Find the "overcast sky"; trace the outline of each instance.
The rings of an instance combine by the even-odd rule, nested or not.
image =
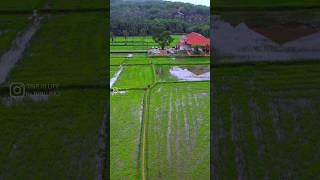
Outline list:
[[[210,6],[210,0],[167,0],[170,1],[176,1],[190,3],[199,5],[203,5]]]

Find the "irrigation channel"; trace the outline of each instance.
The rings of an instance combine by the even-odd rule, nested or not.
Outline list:
[[[152,68],[152,72],[153,82],[150,84],[145,88],[112,88],[111,83],[110,86],[110,91],[114,92],[119,91],[141,90],[145,91],[144,92],[142,110],[142,124],[140,132],[141,134],[139,155],[141,160],[138,165],[138,168],[141,167],[141,171],[137,170],[141,173],[141,179],[146,180],[147,178],[148,180],[146,171],[147,165],[146,159],[147,153],[146,149],[147,131],[148,121],[149,123],[150,105],[151,97],[150,93],[157,85],[164,84],[190,83],[209,82],[210,82],[210,80],[188,81],[183,81],[161,82],[157,82],[156,78],[156,74],[155,70],[154,65],[171,65],[175,66],[182,65],[210,65],[210,63],[190,64],[171,64],[167,63],[161,64],[153,64],[152,62],[152,58],[148,58],[150,63],[146,64],[129,64],[121,63],[117,65],[109,65],[112,66],[119,66],[120,70],[113,76],[117,78],[122,75],[121,74],[122,71],[125,66],[151,66]],[[114,82],[113,82],[112,86],[114,84],[117,79],[112,78]]]

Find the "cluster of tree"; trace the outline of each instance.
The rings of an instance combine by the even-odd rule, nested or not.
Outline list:
[[[182,33],[197,32],[207,36],[209,36],[210,22],[210,11],[209,7],[190,4],[190,3],[173,2],[154,0],[112,0],[110,10],[111,17],[110,24],[110,30],[113,35],[152,35],[152,30],[160,25],[165,28],[165,30],[171,33]]]

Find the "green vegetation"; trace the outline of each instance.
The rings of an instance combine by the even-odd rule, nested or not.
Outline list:
[[[150,64],[150,59],[148,58],[141,58],[137,57],[139,58],[127,58],[124,62],[124,64]]]
[[[105,110],[105,104],[106,94],[104,90],[69,90],[59,91],[57,96],[50,96],[48,100],[36,101],[27,96],[22,100],[5,97],[0,97],[0,112],[1,116],[0,121],[1,124],[0,129],[0,160],[1,178],[6,179],[76,179],[80,177],[87,179],[92,179],[97,176],[96,163],[96,156],[99,130],[101,126],[102,117]]]
[[[18,0],[2,0],[0,3],[0,10],[30,10],[42,8],[47,7],[47,8],[56,9],[69,9],[88,8],[86,9],[95,8],[106,8],[108,4],[104,1],[98,0],[49,0],[22,0],[24,1]]]
[[[79,9],[83,8],[87,9],[96,8],[106,8],[108,3],[102,0],[49,0],[48,3],[49,7],[53,9]]]
[[[124,36],[129,35],[134,36],[138,36],[150,35],[153,24],[155,21],[160,23],[164,25],[169,32],[174,33],[186,33],[195,31],[196,32],[209,36],[210,22],[210,11],[209,7],[203,6],[199,6],[191,4],[178,2],[162,1],[153,1],[152,3],[147,1],[134,1],[112,0],[110,6],[110,12],[111,16],[110,23],[110,30],[114,35],[119,36]]]
[[[147,65],[148,66],[142,65],[144,66],[126,66],[114,86],[118,88],[145,88],[152,83],[153,79],[152,74],[152,70],[151,66]]]
[[[318,179],[320,168],[318,154],[320,145],[318,139],[318,130],[320,126],[317,115],[320,110],[319,92],[320,84],[319,63],[286,63],[284,64],[236,65],[234,67],[222,66],[212,69],[214,93],[213,98],[215,100],[212,108],[215,120],[211,125],[213,128],[213,145],[212,150],[215,150],[214,172],[214,176],[229,179],[235,179],[241,177],[248,179],[261,179],[265,178],[274,179],[283,178],[290,179],[294,178],[303,179]]]
[[[43,0],[22,0],[24,1],[18,0],[3,0],[1,1],[0,2],[0,10],[27,10],[34,9],[39,7],[43,4]]]
[[[158,43],[161,49],[164,50],[165,47],[171,44],[174,40],[170,35],[170,32],[166,30],[166,29],[165,25],[164,25],[159,22],[158,22],[154,24],[153,27],[151,31],[153,40],[157,43]]]
[[[209,175],[210,162],[209,143],[210,135],[209,131],[210,123],[209,118],[210,114],[209,95],[209,82],[193,82],[173,83],[180,81],[169,74],[169,69],[170,65],[154,65],[150,64],[153,60],[164,61],[168,64],[174,64],[176,63],[168,58],[148,58],[141,54],[133,54],[133,58],[126,58],[128,54],[111,54],[112,62],[116,59],[123,60],[123,70],[113,87],[118,88],[129,88],[126,91],[112,93],[111,100],[111,136],[113,143],[111,146],[111,179],[129,178],[130,179],[140,179],[144,172],[146,179],[154,179],[158,178],[167,179],[187,178],[198,179],[208,179]],[[209,58],[197,58],[184,61],[182,57],[181,61],[192,63],[197,61],[209,63]],[[112,66],[110,72],[113,76],[120,67]],[[149,88],[145,91],[141,90],[134,90],[130,88]],[[140,127],[137,121],[140,116],[143,127]],[[188,65],[189,68],[198,67],[198,65]],[[145,96],[144,105],[141,104],[143,95]],[[162,82],[152,86],[155,81]],[[139,130],[140,139],[136,136]],[[202,65],[208,69],[208,65]],[[168,129],[168,123],[172,123]],[[160,69],[162,73],[156,72]],[[137,149],[139,143],[139,152]]]
[[[80,178],[89,179],[94,179],[98,176],[97,163],[97,153],[101,151],[99,141],[99,132],[102,128],[103,116],[106,110],[106,90],[94,86],[107,86],[109,77],[107,63],[105,59],[105,41],[101,36],[107,31],[106,27],[105,14],[101,13],[89,13],[85,14],[75,13],[45,16],[39,30],[33,37],[19,62],[10,74],[8,79],[3,86],[7,86],[12,82],[21,82],[27,84],[36,84],[47,85],[53,83],[58,86],[53,95],[39,95],[48,93],[41,91],[35,93],[38,95],[13,98],[4,93],[0,93],[0,121],[1,125],[0,130],[0,179],[76,179]],[[30,16],[20,15],[0,15],[0,50],[1,54],[10,47],[18,32],[23,32],[28,26]],[[19,6],[10,9],[9,5],[16,5],[13,0],[0,8],[11,10],[28,9],[38,1],[19,1]],[[76,86],[88,86],[93,85],[92,89],[80,89]],[[59,88],[65,85],[72,88]]]
[[[126,36],[128,37],[122,36],[114,36],[112,40],[112,38],[110,38],[110,50],[146,50],[151,48],[152,47],[159,47],[159,44],[155,42],[152,36]],[[174,47],[181,38],[184,35],[170,35],[173,40],[167,45],[170,47]],[[116,54],[112,54],[112,56],[119,56]],[[139,54],[135,54],[136,57]]]
[[[148,124],[148,173],[148,177],[151,179],[206,179],[210,176],[210,155],[209,151],[210,147],[210,125],[209,121],[210,109],[209,103],[210,99],[209,90],[209,83],[200,83],[161,84],[153,89],[151,95],[150,112]]]
[[[22,16],[24,15],[18,16],[0,15],[0,55],[2,54],[11,47],[11,46],[19,32],[22,32],[27,27],[29,20],[28,21],[28,16]]]
[[[24,56],[20,61],[15,69],[11,73],[8,83],[13,82],[44,83],[71,84],[75,85],[80,84],[84,84],[107,85],[108,77],[105,68],[107,63],[101,54],[104,54],[105,43],[100,35],[106,32],[106,27],[104,17],[104,13],[91,13],[84,16],[81,14],[74,14],[59,16],[50,16],[44,21],[39,31],[32,40],[30,46],[26,51]],[[88,46],[88,44],[95,44],[95,46]]]
[[[112,94],[111,92],[110,99],[111,106],[110,109],[110,140],[111,138],[110,154],[111,160],[110,165],[111,179],[138,179],[138,173],[139,159],[140,137],[141,124],[142,120],[143,104],[144,90],[138,90],[136,91],[129,91],[122,94]]]
[[[125,60],[127,58],[110,58],[110,65],[118,65],[122,64]]]

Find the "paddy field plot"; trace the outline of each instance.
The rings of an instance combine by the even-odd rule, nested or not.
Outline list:
[[[139,173],[139,162],[140,164],[139,158],[141,130],[143,110],[143,100],[145,91],[141,90],[132,90],[134,91],[121,92],[116,94],[112,93],[110,95],[110,101],[111,105],[110,110],[110,141],[111,139],[110,154],[111,160],[110,165],[111,179],[138,179]]]
[[[121,58],[123,57],[119,58],[118,57],[116,58],[111,57],[110,60],[110,65],[118,65],[123,64],[124,60],[125,62],[126,57]]]
[[[234,67],[221,67],[212,69],[213,76],[214,98],[212,111],[215,121],[211,125],[213,128],[212,149],[214,157],[214,176],[227,179],[236,179],[240,177],[247,179],[261,179],[265,178],[274,179],[282,178],[291,179],[297,178],[302,179],[309,179],[318,178],[320,169],[318,155],[320,151],[319,134],[320,122],[317,114],[320,112],[320,94],[319,96],[320,82],[319,63],[286,63],[282,64],[245,65]]]
[[[126,58],[126,60],[122,63],[125,64],[129,64],[127,65],[134,64],[138,64],[136,65],[143,64],[150,64],[150,60],[151,61],[149,58],[143,57],[134,57],[130,58]]]
[[[91,13],[84,16],[82,14],[74,13],[75,14],[61,15],[53,15],[45,18],[42,23],[39,30],[34,36],[25,52],[23,57],[12,71],[9,77],[9,82],[47,83],[68,84],[89,84],[106,85],[108,81],[108,74],[105,70],[107,63],[101,54],[105,53],[105,41],[99,36],[107,31],[105,27],[104,17],[104,13]],[[95,44],[89,47],[88,44]]]
[[[128,36],[127,38],[124,36],[115,36],[112,41],[111,37],[110,40],[111,46],[112,44],[113,43],[144,43],[155,43],[152,37],[153,36]],[[174,39],[173,42],[175,43],[184,35],[172,35],[170,36]]]
[[[146,50],[153,47],[159,47],[159,44],[155,42],[151,36],[129,36],[126,38],[123,36],[117,36],[113,38],[113,42],[111,37],[110,40],[110,49],[113,50]],[[172,35],[170,36],[174,39],[169,46],[171,47],[175,46],[180,39],[181,39],[182,35]]]
[[[150,65],[141,65],[139,66],[125,66],[122,73],[121,74],[118,79],[115,83],[114,87],[121,88],[145,88],[153,82],[153,74],[152,69]]]
[[[210,175],[210,88],[208,82],[199,82],[197,83],[159,84],[152,89],[150,99],[149,119],[147,123],[148,130],[147,135],[147,173],[148,179],[209,179]]]
[[[80,177],[87,179],[95,179],[97,171],[97,166],[96,157],[98,149],[98,137],[106,107],[106,94],[105,90],[94,89],[90,90],[69,90],[57,91],[55,95],[45,97],[35,96],[37,97],[11,98],[1,94],[0,99],[0,112],[1,116],[0,121],[1,124],[0,129],[0,160],[1,178],[6,179],[76,179]]]

